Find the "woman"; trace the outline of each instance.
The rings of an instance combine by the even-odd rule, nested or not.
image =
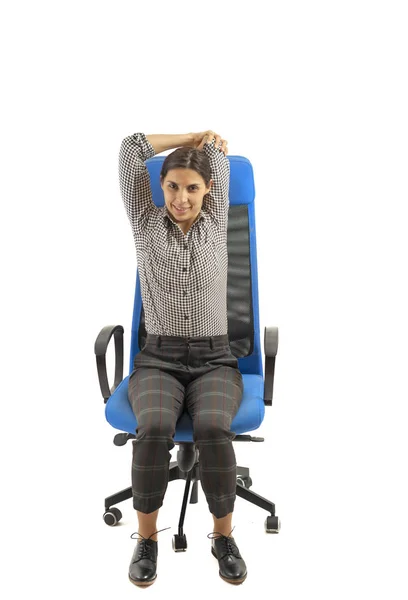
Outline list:
[[[246,577],[246,566],[231,534],[231,524],[236,492],[236,464],[230,425],[240,406],[243,390],[242,376],[229,346],[227,312],[227,235],[229,200],[229,166],[227,140],[210,130],[205,132],[176,135],[135,133],[122,141],[119,159],[120,189],[135,241],[147,335],[146,344],[134,358],[134,369],[129,377],[128,390],[129,401],[137,420],[136,438],[133,442],[132,481],[133,503],[139,521],[138,540],[129,569],[129,578],[135,585],[150,585],[155,579],[158,553],[156,523],[168,482],[169,464],[177,420],[186,408],[192,418],[195,442],[199,451],[200,479],[214,523],[211,551],[218,560],[220,577],[231,583],[241,583]],[[164,207],[156,207],[152,199],[149,174],[144,161],[156,154],[176,147],[165,159],[159,176],[165,202]]]

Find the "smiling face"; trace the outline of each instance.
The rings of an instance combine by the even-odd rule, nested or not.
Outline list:
[[[176,168],[168,171],[166,177],[160,181],[163,192],[166,206],[174,221],[179,224],[183,231],[187,231],[198,217],[202,206],[203,198],[211,189],[212,180],[207,188],[201,175],[192,169],[186,168]],[[183,209],[179,211],[178,208]]]

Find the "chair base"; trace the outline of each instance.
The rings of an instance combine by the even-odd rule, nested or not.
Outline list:
[[[278,533],[280,528],[280,521],[275,515],[275,504],[252,491],[248,488],[253,484],[250,475],[249,468],[245,467],[237,466],[237,478],[236,495],[265,510],[270,513],[265,523],[266,532],[271,533]],[[183,529],[184,521],[188,497],[189,503],[193,504],[198,502],[198,482],[200,479],[198,461],[193,464],[192,468],[188,471],[181,470],[178,461],[171,461],[169,467],[169,481],[184,479],[186,481],[178,528],[178,535],[174,538],[185,540]],[[121,519],[121,512],[113,508],[120,516],[110,520],[105,518],[112,506],[128,499],[132,498],[132,486],[121,491],[106,498],[104,519],[107,524],[114,525]],[[186,544],[184,540],[184,547],[178,547],[173,544],[173,549],[176,551],[186,549]],[[190,487],[192,483],[192,489],[190,494]]]

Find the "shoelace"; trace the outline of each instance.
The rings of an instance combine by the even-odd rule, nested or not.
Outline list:
[[[220,558],[220,560],[229,555],[235,556],[237,558],[241,558],[238,547],[236,545],[229,536],[226,536],[217,532],[212,532],[206,536],[210,539],[214,539],[217,537],[221,537],[223,540],[223,548],[225,552]],[[231,531],[229,535],[231,534],[235,527]]]
[[[137,539],[133,537],[135,534],[140,536],[143,540],[137,540],[140,542],[139,549],[138,558],[132,564],[142,559],[151,559],[151,555],[152,547],[147,544],[147,541],[155,534],[165,530],[170,529],[170,527],[154,532],[147,539],[138,532],[133,532],[130,539]]]

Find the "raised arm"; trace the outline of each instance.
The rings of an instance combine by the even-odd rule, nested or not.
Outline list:
[[[213,184],[210,191],[205,197],[205,202],[208,209],[214,216],[220,226],[226,229],[228,222],[229,200],[230,166],[229,160],[220,149],[215,147],[215,138],[209,143],[205,143],[202,148],[208,157],[211,167],[211,176],[213,180]]]
[[[119,155],[119,178],[121,194],[130,223],[134,232],[140,230],[146,222],[150,214],[155,208],[152,198],[149,173],[145,163],[147,159],[166,150],[184,146],[198,146],[197,138],[200,134],[146,134],[139,132],[125,138],[122,142]],[[229,161],[221,150],[215,147],[215,138],[201,147],[208,157],[210,163],[213,182],[210,192],[205,196],[207,209],[214,217],[221,227],[227,227],[229,204],[229,190],[230,168]]]
[[[155,150],[146,137],[145,133],[136,133],[123,139],[120,149],[119,156],[119,176],[120,190],[127,214],[133,231],[137,230],[143,224],[144,220],[152,209],[153,203],[148,170],[145,164],[145,160],[155,155]]]
[[[192,138],[192,134],[146,134],[139,132],[125,138],[122,142],[119,155],[119,177],[121,193],[127,214],[133,230],[137,231],[146,221],[150,213],[155,207],[152,198],[149,173],[145,163],[147,159],[166,150],[190,145]]]

